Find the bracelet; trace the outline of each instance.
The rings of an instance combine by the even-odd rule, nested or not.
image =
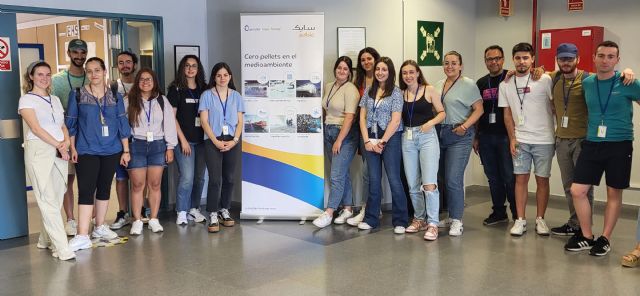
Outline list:
[[[123,154],[128,154],[131,152],[127,151],[123,151]]]

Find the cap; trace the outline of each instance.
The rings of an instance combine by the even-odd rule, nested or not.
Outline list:
[[[80,39],[74,39],[69,42],[68,48],[70,51],[75,50],[84,50],[86,53],[88,50],[87,43],[84,41]]]
[[[569,43],[561,43],[557,48],[557,57],[560,58],[576,58],[578,54],[578,50],[575,44]]]

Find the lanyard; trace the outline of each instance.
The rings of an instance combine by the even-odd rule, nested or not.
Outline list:
[[[380,100],[376,100],[377,94],[377,89],[376,92],[374,99],[373,97],[373,105],[372,112],[373,110],[372,117],[375,122],[375,115],[378,107],[382,104],[383,99],[381,96]]]
[[[497,88],[495,94],[492,90],[493,89],[491,83],[491,81],[492,77],[489,77],[488,80],[488,84],[491,95],[490,100],[491,98],[492,103],[491,112],[493,113],[495,109],[495,104],[498,98],[498,92]],[[503,72],[499,79],[498,84],[502,82],[504,79],[506,72],[503,71]]]
[[[105,94],[103,100],[103,105],[101,108],[99,101],[99,99],[92,94],[94,93],[91,93],[91,97],[96,103],[100,111],[101,118],[100,118],[102,125],[105,125],[106,123],[106,101],[107,99],[106,94],[107,90],[105,88]]]
[[[52,100],[50,96],[48,94],[49,100],[48,100],[44,97],[34,93],[32,92],[27,93],[36,96],[40,98],[49,104],[51,108],[52,113],[51,113],[53,121],[55,124],[54,109],[52,104]]]
[[[196,99],[196,95],[195,97],[194,95],[190,88],[187,87],[187,90],[189,94],[191,99]]]
[[[604,106],[603,107],[601,97],[600,95],[599,80],[596,76],[596,85],[598,97],[599,104],[601,112],[601,121],[603,126],[604,124],[604,117],[608,107],[611,96],[615,83],[616,78],[615,80],[616,75],[614,73],[614,78],[611,82],[611,86]]]
[[[518,97],[520,103],[521,115],[523,111],[523,105],[526,94],[526,90],[527,90],[531,75],[530,73],[527,79],[527,82],[524,88],[523,89],[523,93],[521,98],[519,91],[518,93],[517,78],[518,77],[514,77],[514,84],[516,89],[516,93]]]
[[[223,110],[223,116],[225,124],[226,122],[226,113],[228,100],[228,96],[229,92],[227,87],[227,92],[225,98],[225,102],[223,103],[221,99],[220,95],[217,89],[217,87],[214,87],[215,90],[221,105]]]
[[[335,83],[333,84],[331,89],[327,97],[326,108],[329,109],[330,100],[331,100],[333,96],[335,96],[341,87],[345,84],[346,84],[346,81],[343,83],[337,88],[335,94],[334,92],[332,97],[332,93],[335,86]]]
[[[563,84],[562,82],[563,88],[563,96],[564,110],[564,114],[566,114],[569,101],[569,96],[572,88],[577,77],[577,76],[573,78],[569,87],[568,91],[565,91],[565,86],[566,84],[564,74],[563,76]]]
[[[120,82],[124,91],[125,96],[126,95],[128,91],[125,86],[123,82],[122,81],[121,79]]]
[[[73,88],[70,78],[70,74],[71,75],[68,71],[67,69],[67,78],[70,89],[74,89]],[[86,76],[86,72],[83,76],[83,77],[82,85],[80,86],[84,86],[85,84]]]
[[[442,103],[444,103],[444,98],[445,100],[446,95],[454,86],[458,80],[461,76],[461,74],[459,74],[455,81],[451,84],[450,88],[445,92],[444,90],[446,85],[446,79],[445,82],[443,84],[441,98]]]
[[[412,117],[414,113],[414,108],[417,97],[419,90],[420,86],[418,86],[416,90],[414,98],[411,104],[411,108],[410,111],[408,105],[407,107],[407,111],[409,119],[409,124],[412,128]],[[406,93],[405,94],[406,96]],[[408,100],[408,97],[407,98]]]
[[[148,100],[149,106],[149,108],[148,113],[146,109],[144,109],[144,105],[143,103],[143,108],[147,119],[148,127],[150,127],[151,123],[152,108],[152,104],[153,100],[158,99],[158,97],[155,98],[150,100]]]

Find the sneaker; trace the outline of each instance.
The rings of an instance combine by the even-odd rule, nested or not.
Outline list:
[[[367,223],[365,222],[359,222],[361,223],[357,224],[358,229],[363,230],[369,230],[373,228]]]
[[[451,219],[451,224],[449,232],[450,237],[451,236],[461,236],[463,232],[463,224],[461,220],[455,219]]]
[[[352,226],[356,226],[364,220],[365,214],[365,208],[363,207],[357,215],[351,218],[347,219],[347,224],[348,224]]]
[[[568,251],[576,252],[584,250],[588,250],[592,248],[593,247],[595,242],[594,239],[585,238],[582,233],[583,232],[577,232],[570,238],[566,244],[565,243],[564,249]]]
[[[403,226],[395,226],[394,229],[394,233],[397,234],[404,234],[406,232],[406,228]]]
[[[487,218],[483,220],[483,225],[488,226],[495,225],[500,223],[504,223],[509,221],[509,220],[505,213],[505,215],[496,215],[495,213],[491,213]]]
[[[193,209],[190,209],[188,214],[187,217],[189,220],[193,220],[197,223],[201,223],[206,222],[206,218],[202,213],[201,215],[200,209],[196,208],[191,208]]]
[[[414,218],[411,224],[407,227],[405,231],[408,233],[416,233],[420,231],[426,230],[427,226],[427,223],[423,220]]]
[[[518,219],[514,221],[514,224],[510,231],[510,234],[513,236],[522,236],[526,231],[526,220],[519,218]]]
[[[137,220],[132,223],[132,224],[130,232],[130,235],[141,235],[144,223],[140,220]]]
[[[110,225],[110,229],[114,230],[118,230],[131,223],[131,220],[129,214],[123,211],[120,211],[117,213],[117,217],[113,224]]]
[[[548,236],[550,235],[550,231],[543,217],[537,217],[536,220],[536,228],[535,226],[536,232],[537,234],[543,236]]]
[[[155,218],[153,218],[149,220],[148,225],[148,229],[155,233],[162,232],[163,232],[163,228],[159,222],[159,220]]]
[[[76,258],[76,256],[75,252],[71,251],[63,252],[59,252],[55,251],[51,253],[54,258],[57,258],[63,261],[71,260]]]
[[[439,228],[443,228],[450,227],[452,222],[452,219],[450,218],[446,218],[440,221],[439,222]]]
[[[572,236],[580,232],[580,228],[574,228],[567,223],[563,225],[558,227],[551,228],[551,233],[555,235],[562,236]]]
[[[92,238],[101,238],[109,240],[114,239],[118,237],[118,234],[114,232],[105,225],[107,224],[105,224],[95,227],[91,235]]]
[[[438,226],[434,224],[429,224],[423,238],[426,240],[431,241],[435,241],[438,237]]]
[[[68,236],[75,236],[77,233],[77,222],[73,219],[69,220],[68,220],[65,226],[65,231],[67,235]]]
[[[353,212],[351,210],[343,209],[340,213],[338,217],[334,219],[333,223],[336,224],[340,225],[345,223],[347,219],[351,218],[353,216]]]
[[[602,236],[601,236],[594,242],[593,246],[590,251],[590,255],[595,256],[604,256],[609,253],[611,249],[609,241],[606,237]]]
[[[79,250],[88,249],[92,247],[92,243],[88,235],[75,235],[69,242],[69,249],[74,252],[78,251]]]
[[[218,216],[217,213],[211,213],[210,216],[208,227],[208,232],[213,233],[215,233],[219,232],[220,228],[218,220]]]
[[[315,219],[314,219],[312,223],[319,228],[323,228],[331,224],[333,218],[332,215],[328,214],[327,212],[323,212],[322,214]]]
[[[39,239],[36,246],[39,249],[52,249],[52,244],[50,240],[44,241]]]
[[[179,225],[186,225],[188,224],[187,213],[186,211],[180,211],[177,213],[176,224]]]
[[[219,220],[222,220],[222,225],[226,227],[230,227],[234,226],[235,222],[231,217],[229,212],[228,209],[224,209],[224,208],[219,211],[218,212]]]

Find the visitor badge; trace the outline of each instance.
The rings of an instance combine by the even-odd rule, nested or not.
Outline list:
[[[153,132],[151,131],[147,131],[146,134],[146,138],[147,142],[153,142],[154,140]]]
[[[564,115],[566,116],[562,116],[561,125],[563,128],[567,128],[568,126],[569,119],[568,116]]]
[[[102,136],[104,137],[108,137],[109,135],[109,129],[107,125],[102,125]]]
[[[406,136],[407,140],[412,140],[413,138],[413,130],[409,128],[408,128],[406,132]]]
[[[519,115],[518,118],[518,125],[524,125],[525,121],[524,115]]]
[[[599,125],[598,128],[597,137],[604,138],[606,137],[607,127],[603,125]]]
[[[196,127],[200,127],[201,126],[201,122],[199,117],[196,117],[195,120],[195,125]]]
[[[227,125],[223,125],[222,130],[222,134],[225,135],[229,135],[229,126]]]
[[[489,114],[489,123],[496,123],[496,113],[493,113],[493,112]]]

